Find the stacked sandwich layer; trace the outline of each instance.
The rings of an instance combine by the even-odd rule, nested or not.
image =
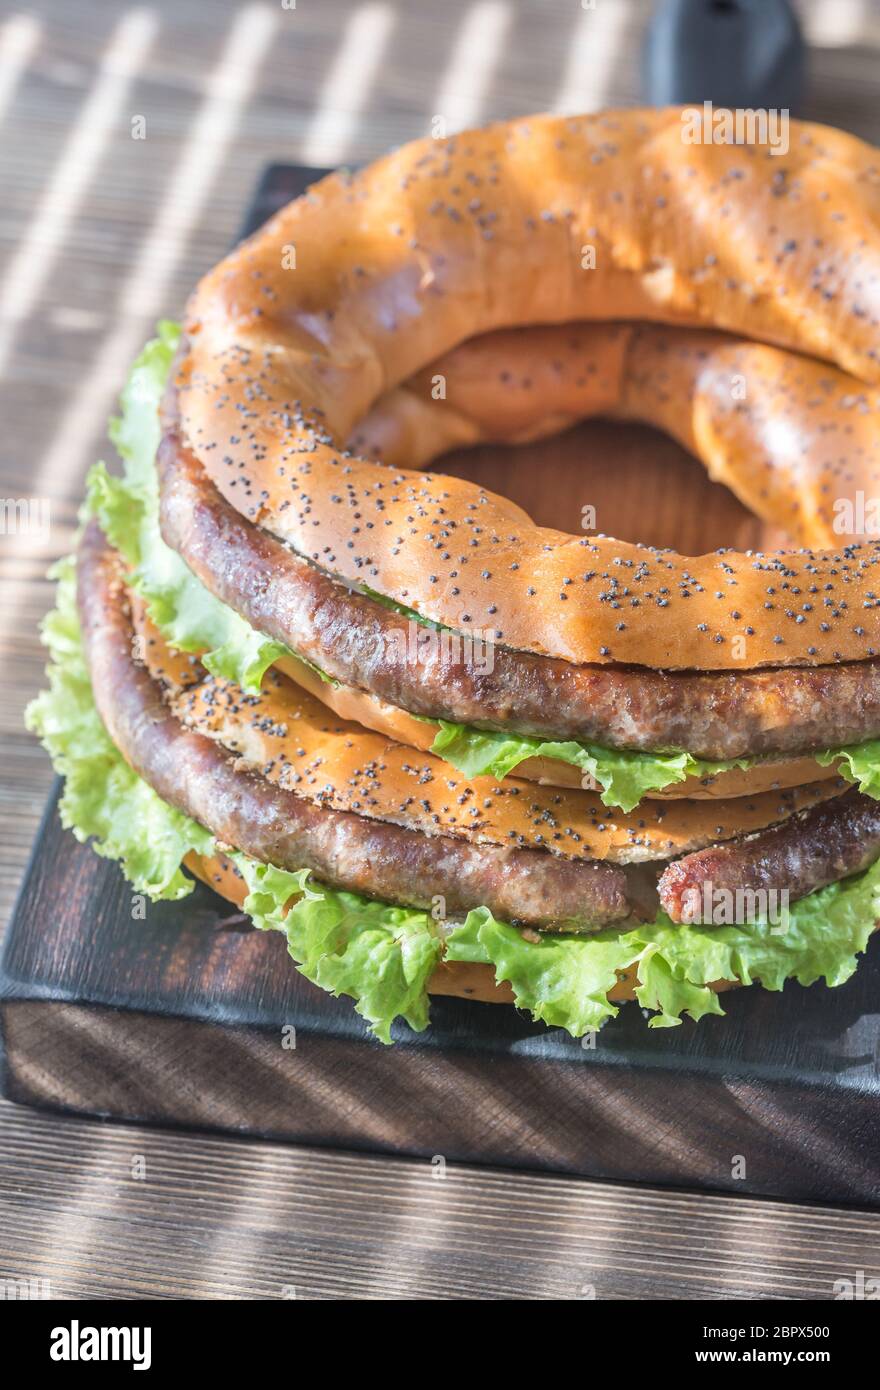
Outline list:
[[[383,1040],[396,1017],[423,1028],[431,991],[510,1000],[576,1035],[601,1026],[622,999],[637,998],[660,1026],[723,1011],[717,994],[730,984],[843,983],[876,924],[880,883],[880,674],[877,611],[880,548],[863,537],[840,549],[688,558],[610,540],[541,530],[514,504],[460,480],[411,471],[454,443],[539,438],[591,413],[646,419],[676,434],[754,508],[808,546],[832,544],[836,501],[854,499],[874,480],[874,389],[873,319],[880,300],[873,183],[839,192],[858,243],[850,255],[836,230],[838,278],[857,251],[853,316],[802,301],[800,271],[778,262],[772,301],[758,291],[761,256],[678,244],[664,211],[683,163],[675,113],[635,114],[507,128],[410,148],[357,177],[324,181],[202,282],[182,332],[164,323],[133,369],[112,434],[126,474],[93,469],[78,556],[62,567],[58,609],[47,623],[53,681],[30,715],[67,779],[64,819],[154,897],[188,892],[185,864],[265,926],[283,931],[297,965],[321,987],[350,995]],[[873,153],[849,138],[803,126],[786,163],[711,147],[691,154],[705,201],[721,179],[743,217],[772,205],[774,235],[788,245],[806,213],[784,182],[828,179],[831,159],[867,168]],[[571,255],[589,227],[609,241],[590,282],[571,275]],[[729,408],[732,375],[756,383],[747,411]],[[774,347],[709,331],[707,323],[774,339]],[[675,325],[605,323],[610,313],[667,319]],[[555,151],[543,188],[522,181]],[[827,216],[817,195],[807,213],[817,237]],[[399,223],[388,222],[389,189],[396,189]],[[856,393],[859,410],[843,416],[838,402]],[[294,282],[280,249],[294,243]],[[606,161],[630,183],[609,183]]]

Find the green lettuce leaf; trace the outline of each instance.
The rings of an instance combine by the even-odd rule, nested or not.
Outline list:
[[[391,1043],[390,1027],[395,1017],[401,1017],[417,1032],[428,1026],[428,980],[441,955],[442,942],[435,924],[426,912],[392,906],[319,885],[310,888],[308,870],[293,874],[235,855],[250,891],[243,907],[258,927],[280,929],[286,933],[289,953],[306,978],[335,996],[345,994],[356,1000],[356,1011],[364,1017],[382,1043]],[[287,905],[295,894],[302,894],[288,909]]]
[[[497,921],[486,907],[471,911],[462,925],[454,927],[447,938],[446,959],[494,965],[496,980],[511,983],[517,1006],[548,1025],[560,1027],[576,1037],[599,1028],[619,1011],[605,996],[617,981],[617,974],[639,957],[641,947],[628,941],[629,932],[605,931],[589,937],[545,935],[536,940],[526,938],[518,929]]]
[[[254,630],[243,618],[212,595],[161,537],[155,458],[160,436],[159,406],[180,334],[179,326],[164,320],[133,365],[120,399],[122,413],[110,423],[110,436],[124,462],[124,477],[111,476],[102,462],[91,469],[87,486],[87,514],[96,515],[106,535],[131,567],[131,586],[146,599],[149,614],[171,645],[187,652],[203,653],[202,662],[211,673],[235,682],[250,692],[258,691],[265,669],[280,657],[291,654],[288,647]]]
[[[469,778],[486,775],[502,779],[528,758],[539,757],[555,759],[578,767],[600,786],[602,804],[629,812],[652,790],[660,790],[691,777],[706,778],[733,768],[748,769],[765,760],[758,756],[716,761],[701,759],[682,751],[664,753],[612,750],[590,742],[562,741],[488,731],[445,721],[437,721],[439,728],[430,751],[443,758]],[[839,774],[858,785],[860,792],[880,800],[880,739],[861,744],[816,752],[812,756],[823,767],[839,763]]]
[[[213,839],[202,827],[169,806],[127,766],[106,731],[96,710],[84,657],[75,602],[75,565],[71,556],[55,567],[58,579],[57,606],[43,622],[43,639],[53,658],[47,670],[50,686],[33,700],[26,711],[26,723],[41,739],[66,782],[60,806],[62,822],[83,841],[92,837],[97,854],[118,860],[136,890],[154,898],[178,899],[191,891],[192,881],[183,874],[179,865],[190,849],[208,853]]]
[[[645,953],[638,969],[642,983],[636,995],[644,1007],[661,1011],[651,1026],[667,1026],[681,1022],[675,994],[663,978],[651,979],[650,967],[659,955],[675,985],[685,982],[697,988],[706,1012],[724,1012],[709,1002],[718,998],[704,988],[711,980],[736,979],[746,986],[758,981],[768,990],[779,991],[788,978],[807,986],[822,978],[831,987],[844,983],[857,969],[857,954],[863,952],[880,914],[880,859],[865,872],[812,893],[789,907],[786,922],[774,925],[765,922],[744,925],[679,927],[663,915],[649,930],[632,933],[645,941]]]
[[[707,1014],[723,1015],[720,997],[707,987],[715,980],[736,980],[778,992],[788,978],[807,986],[822,978],[831,987],[844,983],[854,972],[880,913],[880,860],[862,874],[815,892],[791,906],[785,926],[759,922],[732,926],[678,926],[661,912],[656,922],[630,930],[608,929],[590,936],[546,935],[536,941],[493,919],[484,909],[470,914],[463,925],[452,930],[447,943],[447,958],[491,963],[498,979],[511,983],[517,1004],[533,1015],[576,1036],[597,1029],[619,1009],[604,997],[621,971],[636,963],[639,982],[634,993],[642,1007],[656,1012],[649,1027],[678,1026],[685,1012],[696,1020]]]
[[[828,766],[834,763],[840,762],[839,771],[841,775],[858,784],[859,791],[876,799],[880,799],[880,740],[871,740],[859,745],[851,745],[814,754],[816,761],[822,766]]]
[[[190,849],[208,857],[218,849],[210,832],[164,802],[152,788],[129,767],[104,728],[95,705],[83,649],[75,599],[75,558],[70,556],[55,566],[58,582],[56,606],[43,623],[44,641],[50,650],[49,687],[32,701],[26,713],[27,726],[41,738],[65,784],[61,805],[62,823],[82,841],[91,839],[97,854],[117,860],[136,890],[154,899],[179,899],[192,891],[194,881],[183,872],[182,861]],[[427,981],[441,952],[441,940],[430,914],[386,905],[318,885],[311,889],[308,870],[295,874],[257,862],[239,851],[233,856],[250,890],[245,909],[259,926],[284,930],[289,950],[308,979],[335,994],[351,994],[360,1013],[383,1042],[390,1042],[390,1026],[398,1015],[418,1030],[428,1023]]]
[[[612,750],[590,742],[562,741],[479,730],[469,726],[440,721],[440,729],[431,747],[432,752],[442,757],[469,778],[486,775],[501,779],[527,758],[538,757],[552,758],[578,767],[602,787],[601,800],[607,807],[618,807],[629,813],[647,793],[683,781],[690,776],[706,777],[735,767],[748,768],[757,760],[748,758],[713,762],[696,758],[683,751],[662,754]]]

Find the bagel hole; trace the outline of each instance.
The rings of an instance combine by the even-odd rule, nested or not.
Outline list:
[[[648,427],[603,420],[589,420],[549,439],[523,445],[483,446],[452,451],[433,461],[432,470],[466,478],[517,503],[540,525],[572,533],[589,532],[587,507],[595,510],[595,531],[647,545],[672,548],[691,556],[727,546],[740,550],[790,548],[793,541],[780,529],[758,520],[724,485],[711,481],[701,464],[667,436]]]

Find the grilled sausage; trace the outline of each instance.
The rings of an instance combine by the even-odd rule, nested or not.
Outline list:
[[[860,872],[880,857],[880,802],[854,790],[746,839],[697,851],[669,865],[660,878],[658,888],[662,906],[675,923],[719,922],[712,914],[713,905],[726,910],[729,900],[761,915],[762,893],[786,894],[789,904],[824,886]]]
[[[221,495],[173,428],[167,429],[158,453],[162,535],[210,590],[261,631],[286,644],[333,677],[413,713],[507,732],[595,741],[607,747],[645,750],[681,748],[709,760],[768,754],[793,754],[865,740],[880,734],[880,660],[804,669],[793,667],[744,672],[672,673],[642,668],[583,666],[496,646],[476,653],[436,639],[436,634],[369,597],[353,591],[290,551],[282,542],[242,517]]]
[[[239,766],[213,740],[187,729],[164,704],[161,689],[132,655],[133,630],[115,553],[93,521],[84,531],[78,558],[78,604],[96,704],[107,730],[127,761],[165,800],[209,829],[223,845],[238,848],[258,859],[291,870],[310,868],[323,883],[394,903],[428,909],[441,897],[450,916],[484,904],[500,919],[548,928],[588,931],[629,916],[625,875],[619,867],[593,861],[565,860],[544,852],[473,844],[443,836],[431,836],[352,813],[323,809]]]

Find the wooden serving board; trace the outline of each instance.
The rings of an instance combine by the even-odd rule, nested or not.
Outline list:
[[[400,1024],[393,1049],[372,1040],[348,999],[332,999],[300,977],[287,956],[283,936],[245,929],[227,904],[201,885],[182,903],[149,905],[145,920],[133,919],[131,891],[120,873],[60,828],[55,790],[39,832],[0,965],[0,1018],[5,1046],[4,1093],[14,1101],[82,1113],[386,1151],[790,1198],[880,1204],[880,944],[875,940],[854,978],[838,990],[789,984],[780,995],[754,987],[725,995],[726,1017],[650,1031],[637,1005],[627,1005],[589,1047],[526,1020],[512,1008],[437,997],[429,1031],[417,1036]],[[725,544],[743,548],[777,541],[672,443],[647,430],[590,422],[556,441],[515,450],[482,449],[444,459],[443,466],[511,494],[540,522],[577,531],[584,504],[596,506],[599,530],[695,553]],[[307,171],[271,165],[261,182],[248,225],[255,226],[305,185]]]

